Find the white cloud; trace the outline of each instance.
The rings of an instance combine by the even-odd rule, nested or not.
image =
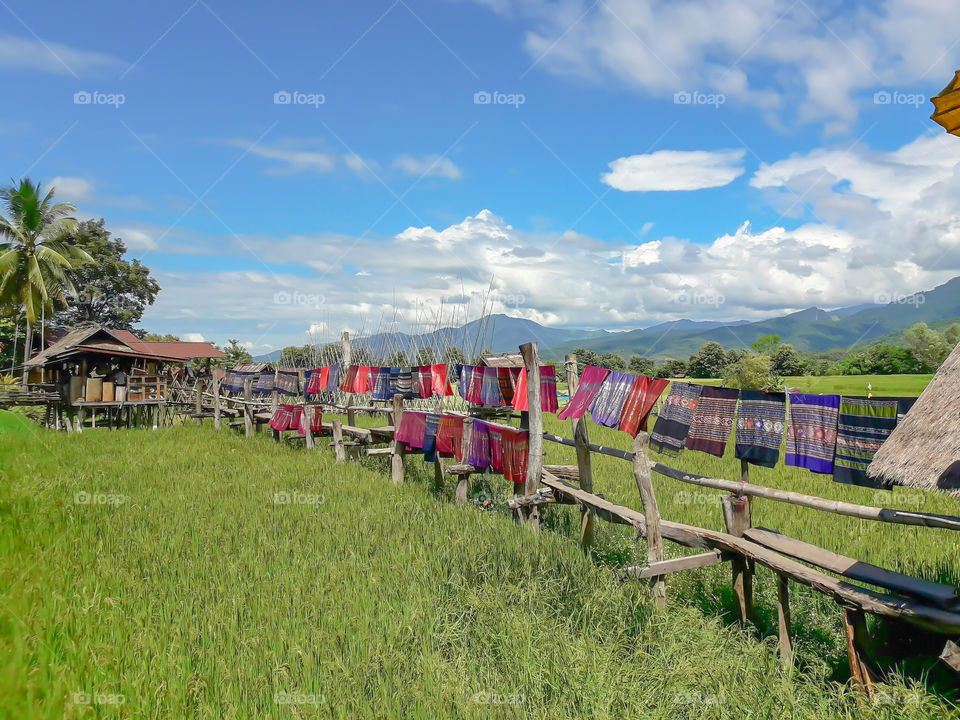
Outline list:
[[[126,65],[122,60],[101,52],[75,49],[64,44],[3,34],[0,38],[0,67],[19,69],[26,69],[63,75],[90,76],[123,69]]]
[[[113,235],[118,236],[124,241],[129,250],[135,253],[139,252],[152,251],[158,249],[158,244],[152,235],[142,230],[131,227],[117,227],[109,230]]]
[[[186,333],[182,335],[182,340],[189,342],[206,342],[204,335],[200,333]]]
[[[886,2],[837,3],[832,0],[714,0],[607,0],[598,4],[590,0],[474,0],[512,18],[521,18],[529,27],[524,44],[535,67],[581,81],[600,83],[611,76],[640,91],[669,101],[677,91],[716,93],[777,116],[786,125],[827,119],[842,127],[852,122],[863,102],[872,102],[872,90],[883,88],[922,93],[937,90],[952,76],[956,28],[960,22],[960,4],[944,1],[890,0]],[[704,108],[691,107],[691,112],[712,112]]]
[[[441,177],[456,181],[462,176],[462,172],[449,158],[437,155],[429,155],[419,158],[405,154],[399,156],[394,160],[393,167],[397,168],[406,174],[421,177]]]
[[[336,159],[334,155],[324,152],[278,147],[272,147],[262,144],[247,143],[243,141],[230,143],[242,147],[251,155],[276,162],[266,169],[266,173],[272,175],[287,175],[308,172],[323,174],[333,172],[336,165]]]
[[[744,168],[740,165],[746,150],[716,151],[673,151],[663,150],[648,154],[634,155],[620,158],[610,163],[611,172],[604,174],[601,179],[605,184],[622,191],[686,191],[725,186],[744,173]]]
[[[84,178],[76,177],[57,176],[48,184],[48,188],[54,188],[57,200],[74,203],[85,202],[90,200],[93,195],[93,184]]]

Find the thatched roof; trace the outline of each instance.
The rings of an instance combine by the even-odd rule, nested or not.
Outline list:
[[[950,354],[912,408],[878,450],[867,471],[868,476],[888,483],[949,492],[960,498],[960,345]]]

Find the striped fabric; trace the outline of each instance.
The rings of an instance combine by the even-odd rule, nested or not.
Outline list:
[[[376,376],[375,387],[373,397],[380,400],[388,400],[391,398],[390,389],[390,368],[384,367],[380,367]]]
[[[506,367],[501,367],[497,369],[498,383],[502,400],[504,405],[512,406],[514,400],[516,385],[516,381],[519,375],[519,369]]]
[[[280,404],[269,421],[269,426],[275,431],[282,432],[291,428],[294,418],[294,405]]]
[[[330,365],[328,373],[326,390],[330,392],[336,392],[339,384],[340,374],[340,365]]]
[[[221,389],[235,393],[239,393],[243,392],[243,384],[244,376],[240,373],[230,370],[226,370],[221,385]]]
[[[898,413],[898,398],[872,398],[843,396],[840,401],[833,475],[834,482],[884,489],[887,485],[867,477],[866,470],[874,455],[896,426]]]
[[[676,381],[673,385],[654,426],[650,439],[650,445],[664,453],[677,453],[684,447],[687,435],[699,402],[702,386]]]
[[[430,365],[419,366],[418,385],[418,397],[422,399],[426,399],[431,397],[433,393],[432,378],[432,369]]]
[[[503,472],[503,429],[492,425],[488,425],[489,449],[489,457],[490,467],[499,472]]]
[[[555,366],[540,366],[541,410],[545,412],[556,413],[558,409],[558,402],[555,370]],[[527,379],[526,368],[520,370],[514,401],[514,409],[520,412],[528,410],[527,388]]]
[[[339,389],[344,392],[354,392],[354,388],[357,378],[359,367],[356,365],[350,365],[344,374],[340,384]]]
[[[702,386],[699,399],[687,436],[685,444],[686,448],[703,452],[719,457],[723,456],[727,442],[733,429],[739,390],[730,388]]]
[[[452,396],[453,392],[450,380],[448,376],[448,366],[444,363],[431,365],[432,389],[434,395],[441,397]]]
[[[296,395],[300,392],[298,372],[277,372],[276,383],[276,389],[281,393],[288,395]]]
[[[400,425],[396,430],[394,438],[396,442],[404,444],[409,449],[422,449],[426,422],[426,412],[405,411],[402,416]]]
[[[463,420],[460,416],[447,415],[443,415],[440,420],[437,432],[436,448],[438,452],[455,457],[459,461],[462,456]]]
[[[487,423],[476,418],[473,422],[467,463],[479,469],[486,469],[489,465],[489,433]]]
[[[735,457],[756,465],[766,467],[774,467],[777,463],[786,425],[786,393],[749,390],[742,390],[737,420],[735,442]]]
[[[307,383],[306,394],[308,396],[314,396],[325,390],[326,386],[327,378],[324,373],[326,369],[328,373],[328,368],[317,368],[310,371],[309,379]]]
[[[308,421],[312,435],[321,433],[323,429],[322,424],[322,407],[318,405],[306,405],[303,410],[298,430],[299,434],[305,435]]]
[[[505,478],[516,484],[524,484],[526,477],[529,441],[529,434],[527,430],[514,429],[501,431],[502,440],[503,472]]]
[[[260,393],[270,393],[275,389],[274,372],[272,371],[264,371],[260,373],[253,392]]]
[[[502,404],[502,399],[497,369],[493,367],[482,367],[482,373],[481,398],[483,406],[492,407],[500,407]]]
[[[840,395],[824,395],[791,393],[789,397],[790,401],[790,412],[787,433],[785,464],[791,466],[802,467],[817,473],[833,474],[840,399]]]
[[[483,385],[483,367],[471,367],[470,371],[469,382],[467,389],[466,399],[470,402],[477,405],[483,405],[482,389]]]
[[[377,367],[371,367],[368,369],[367,382],[365,392],[373,394],[375,393],[381,368]]]
[[[437,413],[426,413],[424,435],[422,447],[424,453],[424,462],[437,462],[436,438],[441,415]]]
[[[585,366],[575,394],[558,416],[561,420],[581,418],[588,409],[601,388],[610,371],[606,369],[592,366]]]
[[[397,377],[396,393],[401,394],[406,400],[415,397],[414,392],[413,369],[410,367],[404,367],[399,370]]]
[[[624,406],[637,378],[631,374],[611,370],[589,407],[592,420],[599,425],[610,428],[617,428],[620,423]]]
[[[620,430],[634,437],[642,430],[646,432],[648,418],[653,406],[669,383],[667,379],[637,376],[628,396],[621,415]]]

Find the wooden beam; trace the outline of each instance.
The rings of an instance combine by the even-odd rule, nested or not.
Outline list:
[[[253,408],[251,404],[252,394],[252,377],[245,377],[243,383],[243,393],[245,402],[243,406],[244,414],[245,437],[251,437],[254,432],[254,427]]]
[[[732,562],[732,578],[734,595],[737,605],[737,610],[740,621],[746,624],[753,616],[753,590],[752,585],[753,569],[747,557],[735,557]],[[745,532],[750,528],[751,521],[749,497],[724,496],[722,500],[722,507],[724,520],[728,533],[735,537],[743,537]]]
[[[730,560],[731,556],[714,550],[705,553],[655,562],[643,567],[627,567],[620,571],[624,575],[634,579],[651,579],[686,570],[712,566]]]
[[[866,652],[869,641],[864,612],[859,608],[843,606],[843,613],[846,639],[851,678],[858,689],[872,699],[876,693],[874,684],[875,676],[867,661]]]
[[[787,668],[793,668],[793,646],[791,630],[791,619],[789,601],[789,577],[784,574],[777,574],[778,588],[777,605],[778,617],[778,643],[781,662]]]
[[[589,448],[589,439],[587,425],[584,418],[571,419],[576,451],[578,474],[578,480],[581,488],[589,492],[593,492],[592,464]],[[588,547],[593,545],[595,540],[594,521],[592,511],[586,507],[581,507],[581,544]],[[579,385],[578,364],[576,354],[567,354],[565,358],[565,365],[569,397],[572,401]]]
[[[528,496],[534,494],[539,486],[543,461],[543,430],[541,398],[539,356],[537,343],[525,343],[519,347],[526,369],[528,411],[529,426],[528,461],[524,489],[524,494]],[[539,529],[539,509],[535,505],[526,509],[526,519],[528,524],[535,529]]]
[[[316,408],[308,404],[304,404],[303,409],[304,414],[303,416],[305,439],[305,446],[307,449],[311,449],[315,448],[316,444],[314,439],[312,427],[313,423],[313,418]]]
[[[640,494],[646,526],[647,558],[648,567],[663,562],[663,545],[660,524],[660,515],[651,477],[648,451],[649,437],[646,432],[640,431],[635,438],[633,449],[634,458],[633,463],[634,476]],[[651,589],[656,607],[661,609],[665,607],[665,585],[662,575],[651,576]]]

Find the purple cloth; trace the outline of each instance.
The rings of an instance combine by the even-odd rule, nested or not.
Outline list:
[[[468,457],[468,463],[479,469],[485,469],[489,464],[490,453],[489,432],[487,424],[483,421],[474,419],[473,424]]]
[[[482,367],[483,376],[482,380],[481,393],[482,405],[492,407],[500,407],[502,403],[502,399],[497,371],[496,367]]]
[[[612,371],[599,390],[589,408],[592,420],[598,424],[610,428],[615,428],[619,426],[624,405],[636,379],[634,375],[616,371]]]

